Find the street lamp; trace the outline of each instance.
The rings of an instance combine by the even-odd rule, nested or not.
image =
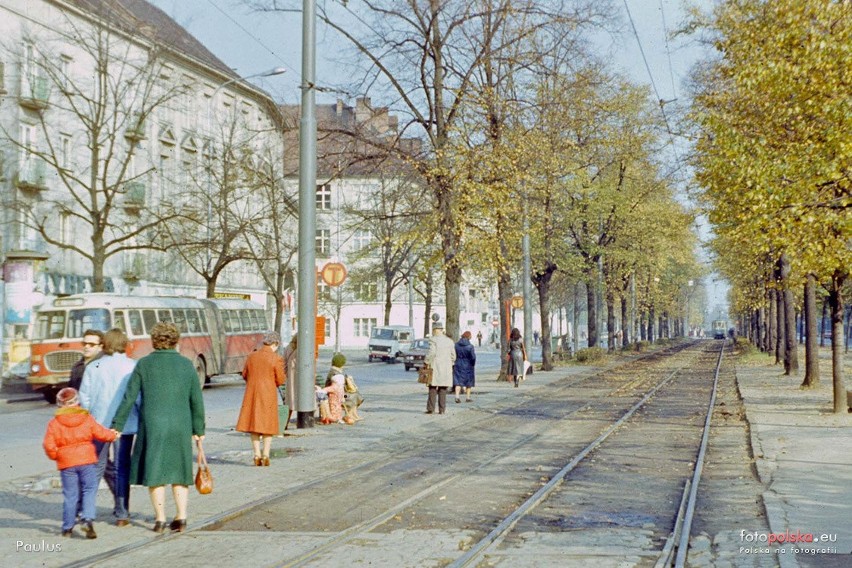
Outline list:
[[[227,86],[232,84],[254,78],[280,75],[286,72],[286,68],[282,67],[276,67],[269,70],[244,77],[234,77],[222,83],[215,89],[207,102],[207,132],[212,145],[212,140],[214,136],[212,120],[213,114],[212,110],[217,96],[220,91]],[[208,203],[207,212],[207,256],[205,268],[205,272],[209,274],[211,268],[210,264],[212,259],[211,243],[212,223],[212,187],[209,187],[207,199]],[[212,186],[212,175],[208,169],[208,183]]]

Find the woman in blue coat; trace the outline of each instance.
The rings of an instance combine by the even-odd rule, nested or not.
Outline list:
[[[455,392],[455,403],[461,402],[460,396],[462,388],[465,388],[466,402],[471,402],[471,390],[475,385],[475,369],[476,357],[474,347],[470,341],[472,335],[470,331],[465,331],[462,335],[460,340],[455,344],[456,360],[453,369],[453,381]]]

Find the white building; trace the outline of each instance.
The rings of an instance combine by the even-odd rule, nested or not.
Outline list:
[[[162,253],[139,247],[151,243],[166,248],[169,236],[161,219],[169,216],[174,227],[196,227],[197,249],[208,247],[217,234],[214,209],[192,196],[207,198],[218,190],[212,173],[218,167],[239,161],[244,171],[277,167],[283,152],[277,107],[267,94],[245,82],[159,9],[141,0],[1,0],[0,5],[0,213],[0,258],[3,268],[0,296],[3,317],[0,340],[10,363],[26,357],[33,309],[51,295],[92,291],[102,277],[103,290],[122,293],[205,295],[205,282],[172,247]],[[251,262],[232,262],[220,275],[216,290],[266,303],[267,293]],[[251,190],[230,179],[241,199],[251,199]],[[104,257],[102,275],[89,256]],[[230,131],[232,147],[229,153],[224,133]]]
[[[428,334],[427,321],[435,314],[445,321],[444,276],[440,264],[427,265],[416,242],[405,242],[418,228],[417,209],[427,207],[430,200],[426,197],[416,174],[400,155],[415,158],[420,150],[419,140],[398,137],[397,119],[387,108],[371,106],[370,98],[357,98],[354,108],[340,101],[330,105],[318,105],[316,110],[318,134],[316,206],[316,253],[318,269],[329,262],[342,262],[350,275],[341,287],[331,288],[320,281],[318,285],[318,312],[326,318],[326,344],[338,347],[366,347],[372,328],[385,322],[386,294],[390,281],[392,288],[388,324],[413,326],[417,338]],[[475,285],[469,282],[462,290],[460,326],[476,335],[480,330],[486,342],[491,333],[495,294],[490,284]],[[291,128],[289,140],[296,141],[300,108],[288,105],[282,109]],[[296,153],[290,153],[284,161],[292,189],[296,187],[298,166]],[[427,315],[423,291],[431,287],[431,307]],[[407,245],[411,245],[411,255],[405,253]],[[396,223],[393,218],[407,219]]]

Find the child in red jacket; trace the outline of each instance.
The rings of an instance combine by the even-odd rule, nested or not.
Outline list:
[[[60,473],[64,498],[62,530],[62,536],[68,537],[72,536],[80,493],[82,492],[82,517],[86,539],[98,538],[92,524],[96,514],[95,501],[99,482],[96,465],[98,461],[93,440],[108,442],[114,441],[118,434],[98,424],[85,409],[80,408],[76,389],[68,387],[58,392],[57,399],[58,409],[48,425],[43,444],[46,453],[49,458],[56,461]]]

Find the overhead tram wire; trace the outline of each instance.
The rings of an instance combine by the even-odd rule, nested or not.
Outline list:
[[[661,17],[663,26],[663,33],[666,53],[673,95],[676,100],[678,97],[677,88],[676,88],[669,44],[669,39],[667,26],[665,16],[664,5],[663,0],[659,0]]]
[[[207,0],[210,5],[255,41],[259,45],[276,58],[286,68],[288,73],[294,73],[298,78],[301,83],[301,77],[300,72],[294,69],[284,61],[282,57],[249,30],[236,20],[219,6],[218,6],[214,0]]]
[[[627,0],[622,0],[641,55],[654,93],[657,100],[659,109],[665,124],[666,130],[669,135],[671,146],[678,164],[682,162],[675,143],[674,134],[670,125],[669,120],[664,107],[665,101],[660,95],[649,64],[631,12],[628,5]],[[671,63],[669,66],[671,72]]]

